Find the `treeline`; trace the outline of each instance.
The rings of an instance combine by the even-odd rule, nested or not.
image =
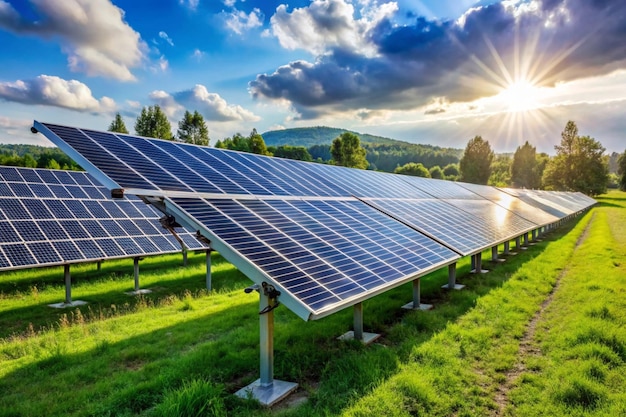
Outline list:
[[[53,148],[33,145],[17,144],[0,144],[0,165],[36,168],[72,170],[81,170],[83,169],[58,148]]]

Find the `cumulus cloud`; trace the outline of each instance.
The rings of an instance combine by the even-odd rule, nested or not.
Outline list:
[[[273,32],[283,47],[290,49],[303,48],[315,54],[317,58],[312,62],[302,60],[283,65],[270,74],[260,74],[250,84],[250,92],[254,98],[291,102],[294,112],[305,119],[340,111],[363,109],[417,109],[428,105],[438,98],[450,103],[469,102],[481,97],[495,95],[520,75],[539,86],[551,86],[558,83],[588,76],[606,74],[626,65],[626,26],[625,22],[626,2],[606,0],[552,0],[510,1],[472,8],[457,20],[436,21],[417,16],[411,24],[400,24],[395,21],[395,2],[380,6],[375,2],[360,2],[370,8],[356,13],[349,0],[314,0],[310,6],[289,13],[286,6],[279,6],[271,20]]]
[[[116,105],[113,99],[105,96],[99,99],[94,98],[88,86],[76,80],[65,80],[55,76],[41,75],[34,79],[28,80],[18,80],[14,82],[6,82],[0,83],[0,99],[7,101],[31,105],[40,105],[60,107],[79,111],[94,112],[111,112],[115,110]]]
[[[199,0],[179,0],[179,4],[188,8],[193,11],[197,10],[197,8],[199,4]]]
[[[219,122],[238,121],[259,121],[260,117],[238,105],[233,105],[229,104],[218,93],[210,93],[205,86],[199,84],[190,89],[177,92],[171,94],[161,90],[153,91],[149,96],[151,101],[159,105],[166,115],[170,118],[174,118],[181,114],[186,109],[191,109],[199,111],[206,120]]]
[[[81,72],[91,76],[99,76],[126,81],[136,80],[131,70],[139,66],[145,58],[146,45],[141,39],[139,34],[124,21],[124,11],[112,4],[110,0],[30,0],[38,15],[31,20],[21,15],[7,2],[0,0],[0,27],[16,33],[61,39],[63,50],[68,56],[68,65],[72,71]]]
[[[259,27],[263,25],[264,15],[258,8],[254,8],[251,12],[247,14],[243,11],[235,9],[229,12],[222,12],[226,27],[230,30],[240,35],[245,31]]]
[[[287,49],[303,49],[315,54],[321,54],[333,48],[339,48],[368,55],[374,52],[374,46],[370,41],[370,31],[375,28],[378,24],[392,16],[397,10],[397,6],[394,2],[371,6],[362,10],[360,19],[354,19],[355,10],[353,5],[345,0],[314,0],[308,7],[298,8],[289,13],[287,5],[279,5],[270,21],[273,33],[277,38],[282,46]]]

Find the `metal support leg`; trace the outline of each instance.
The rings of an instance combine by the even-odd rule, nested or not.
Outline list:
[[[497,245],[493,247],[492,246],[492,251],[491,262],[497,263],[500,262],[504,262],[505,260],[498,257],[498,247]]]
[[[71,280],[70,265],[65,263],[64,268],[64,272],[65,294],[65,302],[50,304],[49,307],[56,308],[61,308],[77,306],[86,304],[86,301],[77,300],[73,301],[71,295]]]
[[[353,306],[353,323],[354,329],[345,333],[337,338],[340,340],[351,340],[353,339],[361,341],[363,344],[368,345],[380,337],[381,334],[364,332],[363,327],[363,308],[362,303],[358,303]]]
[[[188,263],[188,252],[185,250],[182,251],[183,261],[183,266],[186,267],[187,267]]]
[[[490,271],[482,269],[482,253],[478,253],[474,255],[475,263],[475,269],[471,272],[477,273],[481,273],[481,274],[489,272]]]
[[[134,277],[134,290],[125,294],[131,295],[148,294],[152,292],[151,290],[147,289],[140,289],[139,282],[139,262],[140,258],[139,257],[135,257],[134,259],[133,257]]]
[[[212,291],[212,287],[211,266],[211,251],[207,249],[206,254],[206,287],[208,291]]]
[[[528,233],[524,233],[523,238],[523,242],[524,240],[523,244],[524,246],[528,246],[529,244],[529,240]]]
[[[413,301],[407,304],[402,307],[403,309],[418,310],[429,310],[434,307],[430,304],[421,304],[421,299],[420,301],[421,293],[420,282],[420,278],[416,278],[413,282]]]
[[[259,291],[260,297],[260,312],[259,316],[260,332],[260,378],[255,381],[251,384],[239,390],[234,394],[242,398],[252,398],[257,400],[262,404],[269,407],[281,400],[287,396],[298,387],[298,383],[287,382],[273,379],[273,372],[274,363],[273,348],[274,312],[270,305],[273,307],[276,300],[272,300],[262,287]]]
[[[465,287],[463,286],[465,285],[457,284],[456,283],[456,263],[455,263],[448,265],[448,282],[447,284],[442,286],[442,289],[459,290]]]
[[[521,250],[526,250],[527,248],[522,246],[521,243],[521,237],[519,236],[515,238],[516,244],[516,250],[520,251]]]

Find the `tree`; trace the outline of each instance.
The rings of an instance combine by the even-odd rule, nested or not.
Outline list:
[[[193,144],[207,146],[209,145],[209,132],[203,117],[201,114],[196,111],[192,114],[186,110],[182,120],[178,123],[177,138],[180,141]]]
[[[397,167],[394,171],[394,173],[398,174],[415,176],[420,177],[430,178],[430,174],[428,169],[424,167],[423,163],[417,163],[411,162],[401,166]]]
[[[431,167],[429,171],[430,177],[434,179],[443,179],[444,177],[444,173],[440,166],[436,165],[436,166]]]
[[[493,186],[502,187],[506,187],[510,186],[511,180],[510,174],[511,170],[512,158],[508,155],[496,155],[491,165],[491,171],[490,176],[488,180],[488,184]]]
[[[305,161],[311,162],[313,159],[307,148],[303,146],[299,146],[281,145],[282,146],[268,148],[268,151],[272,153],[275,157],[279,157],[289,159]]]
[[[128,134],[129,132],[126,127],[123,119],[119,112],[117,112],[114,119],[111,123],[108,128],[108,131],[113,132],[119,133]]]
[[[143,107],[141,113],[138,117],[135,124],[135,130],[136,134],[141,136],[172,140],[173,138],[171,131],[171,125],[163,111],[161,109],[159,105],[154,105],[156,106]]]
[[[237,133],[231,138],[226,138],[222,141],[218,140],[215,145],[216,148],[220,148],[264,155],[272,156],[272,153],[268,149],[263,139],[262,135],[258,134],[256,129],[253,129],[249,137],[245,137],[239,133]]]
[[[554,147],[558,154],[548,162],[543,175],[544,186],[549,189],[569,191],[578,191],[590,195],[595,195],[605,192],[608,184],[608,166],[604,155],[605,149],[598,141],[588,136],[578,136],[578,130],[576,125],[573,121],[569,121],[561,135],[562,139],[560,144]]]
[[[484,140],[481,136],[476,136],[468,142],[463,155],[460,161],[460,166],[461,180],[466,182],[480,184],[487,184],[491,173],[491,164],[494,158],[494,154],[490,146],[489,142]]]
[[[458,179],[460,175],[459,168],[458,164],[453,163],[446,165],[443,169],[444,179],[454,181],[458,180]]]
[[[620,190],[625,191],[626,191],[626,149],[621,155],[618,160],[617,174],[620,176],[619,185]]]
[[[341,135],[334,139],[331,145],[331,153],[334,165],[364,169],[368,167],[369,164],[366,158],[366,150],[361,146],[359,137],[351,132],[344,132]]]
[[[513,157],[511,168],[511,178],[512,184],[516,187],[522,188],[537,189],[541,187],[541,178],[540,165],[536,153],[536,149],[527,140],[523,146],[518,147]]]

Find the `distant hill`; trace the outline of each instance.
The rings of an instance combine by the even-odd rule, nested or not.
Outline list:
[[[408,144],[408,142],[401,141],[384,137],[360,133],[344,129],[321,126],[314,127],[294,128],[279,130],[275,130],[262,133],[263,138],[267,146],[278,146],[285,145],[310,147],[316,145],[330,145],[335,138],[346,132],[350,132],[359,136],[362,143],[395,144]]]
[[[364,134],[343,129],[320,126],[314,127],[298,128],[270,131],[261,134],[267,146],[278,146],[285,145],[306,147],[313,158],[327,161],[331,158],[330,153],[330,145],[335,138],[347,131],[359,136],[362,144],[367,152],[366,158],[370,163],[370,168],[388,172],[392,172],[396,167],[411,162],[421,162],[428,168],[435,166],[444,167],[449,164],[458,163],[463,151],[462,149],[444,148],[437,146],[411,143],[379,136]]]

